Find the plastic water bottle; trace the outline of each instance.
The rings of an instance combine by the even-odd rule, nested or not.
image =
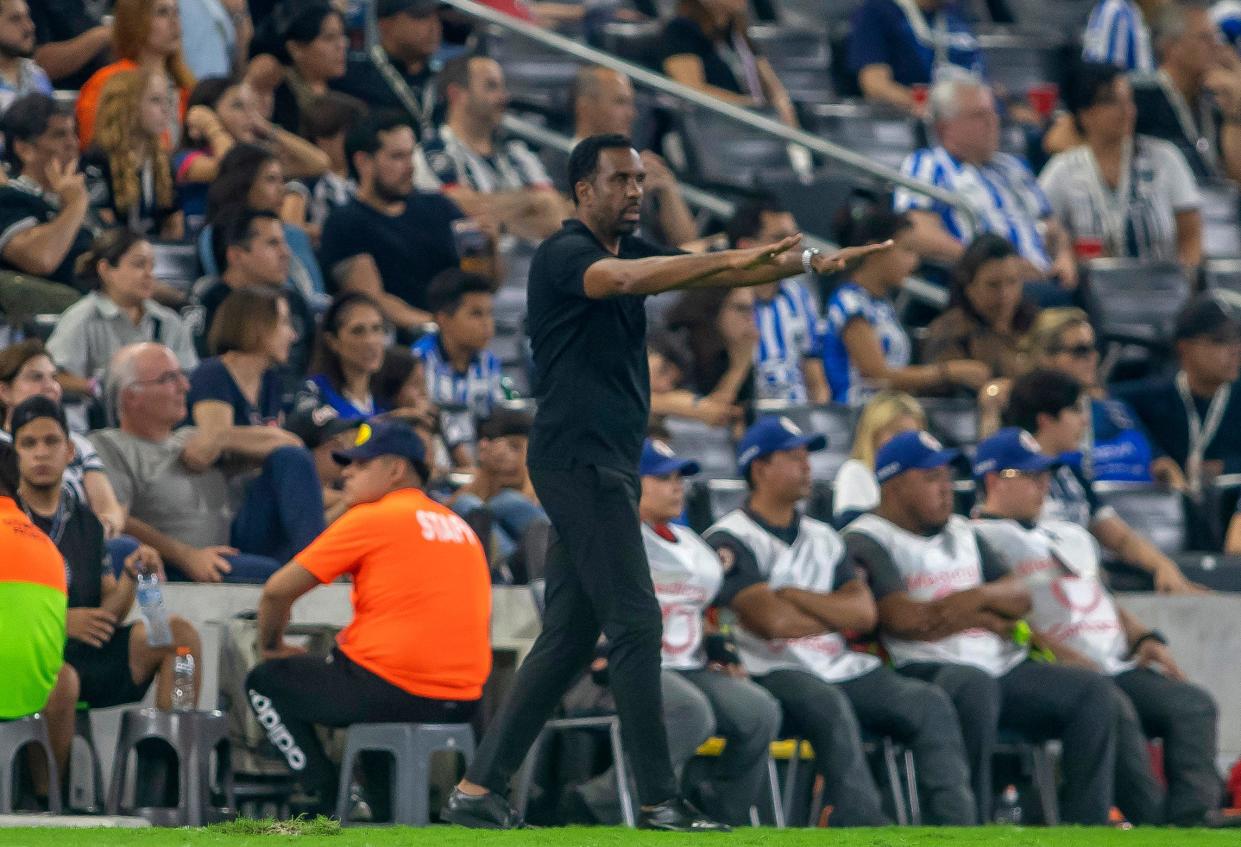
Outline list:
[[[169,622],[169,616],[163,600],[160,577],[154,570],[144,569],[139,571],[137,579],[137,599],[141,614],[145,621],[147,630],[147,639],[150,646],[163,647],[171,645],[173,640]]]
[[[994,823],[1005,825],[1020,825],[1022,821],[1023,811],[1019,803],[1019,795],[1015,785],[1008,785],[1002,793],[994,811]]]
[[[192,711],[195,707],[195,687],[194,683],[195,665],[195,660],[188,646],[179,646],[176,651],[173,669],[173,682],[171,702],[173,711]]]

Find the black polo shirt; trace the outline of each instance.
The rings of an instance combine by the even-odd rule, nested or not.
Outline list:
[[[353,53],[348,58],[346,72],[343,77],[329,81],[329,88],[361,99],[373,111],[382,109],[406,112],[404,103],[392,89],[383,75],[365,53]],[[418,74],[410,74],[404,63],[389,56],[392,65],[409,88],[419,106],[424,112],[424,120],[429,125],[434,125],[432,114],[435,108],[435,73],[429,61]]]
[[[572,218],[555,234],[544,241],[532,259],[528,287],[528,322],[535,368],[535,396],[538,406],[528,451],[529,466],[565,470],[581,464],[636,470],[649,414],[649,378],[645,347],[646,320],[643,295],[623,295],[595,300],[585,295],[584,274],[594,262],[612,257],[627,260],[680,254],[633,236],[622,236],[617,255],[611,254],[582,222]]]

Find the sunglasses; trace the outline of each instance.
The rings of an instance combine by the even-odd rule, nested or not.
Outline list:
[[[1093,345],[1084,343],[1071,346],[1060,347],[1053,350],[1053,354],[1066,354],[1073,358],[1086,358],[1097,353],[1097,348]]]

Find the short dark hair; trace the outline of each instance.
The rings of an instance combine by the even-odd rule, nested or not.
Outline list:
[[[1080,132],[1082,128],[1080,122],[1081,113],[1097,104],[1102,96],[1111,89],[1116,79],[1124,75],[1124,71],[1119,67],[1109,64],[1094,62],[1078,62],[1074,67],[1064,94],[1065,104]]]
[[[773,194],[766,192],[760,192],[741,202],[736,208],[733,215],[723,228],[731,248],[737,247],[738,241],[744,238],[756,238],[762,229],[764,215],[788,213],[787,207]]]
[[[392,109],[382,109],[370,113],[360,120],[355,122],[346,135],[345,149],[350,175],[357,179],[358,175],[354,162],[355,154],[360,153],[372,156],[382,148],[381,135],[403,127],[413,129],[417,138],[417,130],[413,128],[409,116],[400,111]]]
[[[579,203],[576,191],[576,184],[581,181],[589,181],[597,174],[600,152],[610,149],[634,149],[631,140],[626,136],[619,134],[601,134],[582,139],[573,149],[570,155],[568,166],[568,181],[575,206]]]
[[[14,408],[12,417],[10,434],[15,442],[21,428],[32,421],[42,418],[50,418],[57,423],[68,440],[69,437],[69,427],[65,413],[61,405],[57,402],[41,395],[36,395],[26,399]]]
[[[1077,380],[1059,371],[1048,369],[1036,369],[1020,377],[1013,382],[1008,403],[1003,414],[1003,423],[1007,426],[1016,426],[1037,435],[1039,414],[1058,417],[1063,410],[1078,405],[1084,389]]]
[[[116,227],[101,232],[93,241],[90,247],[75,260],[75,280],[96,289],[102,286],[97,267],[99,262],[104,261],[113,268],[118,266],[122,257],[137,244],[147,241],[146,236],[138,234],[124,227]]]
[[[436,95],[441,102],[446,103],[448,86],[453,85],[468,89],[470,77],[470,62],[477,58],[487,58],[473,53],[464,53],[446,61],[439,72],[436,82],[437,88]]]
[[[432,314],[443,313],[450,315],[454,314],[460,306],[465,296],[472,293],[492,294],[494,290],[492,282],[485,277],[455,268],[448,268],[438,273],[430,282],[426,294],[428,309]]]
[[[913,222],[906,213],[899,213],[879,207],[873,207],[857,217],[851,217],[841,226],[840,239],[843,246],[859,246],[888,240],[912,228]]]
[[[254,144],[240,143],[233,146],[220,161],[218,175],[208,188],[206,221],[212,225],[227,209],[243,207],[247,204],[250,192],[260,172],[269,162],[278,161],[276,154],[268,148]]]
[[[291,41],[301,44],[306,44],[318,37],[325,19],[331,16],[336,16],[344,22],[343,16],[329,3],[322,0],[314,0],[308,3],[303,0],[286,0],[274,9],[269,20],[272,25],[269,33],[264,33],[263,46],[285,65],[291,64],[292,58],[287,49],[286,42]]]
[[[15,99],[3,114],[3,119],[0,123],[5,137],[5,159],[8,163],[13,174],[21,174],[22,164],[16,153],[16,142],[32,142],[44,134],[52,118],[69,116],[73,114],[69,107],[61,104],[51,97],[43,94],[32,93]]]
[[[346,132],[367,114],[367,105],[359,99],[347,94],[331,90],[313,99],[310,109],[303,110],[301,117],[301,135],[312,142]]]
[[[257,220],[271,220],[281,224],[280,218],[275,213],[265,210],[256,210],[242,207],[230,210],[221,216],[213,225],[211,237],[211,248],[219,274],[223,275],[228,269],[228,248],[232,246],[240,246],[248,249],[255,234],[253,226]]]

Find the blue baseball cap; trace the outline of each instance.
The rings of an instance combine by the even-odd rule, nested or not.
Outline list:
[[[827,445],[827,437],[822,434],[814,434],[806,435],[792,420],[784,416],[769,415],[758,418],[744,434],[737,447],[738,472],[744,475],[754,460],[777,452],[795,449],[804,446],[812,452],[824,449]]]
[[[973,467],[973,475],[978,479],[988,473],[1009,470],[1025,472],[1039,472],[1052,469],[1060,463],[1056,458],[1044,455],[1036,439],[1027,431],[1018,427],[1010,427],[1001,430],[978,444]]]
[[[879,449],[875,460],[877,480],[882,484],[909,470],[918,469],[923,470],[941,467],[955,459],[961,452],[956,449],[946,449],[934,436],[924,431],[911,431],[901,433],[890,440]]]
[[[347,465],[355,461],[363,461],[387,455],[392,455],[407,459],[425,476],[425,445],[416,432],[406,423],[394,420],[383,420],[360,424],[353,447],[343,451],[334,451],[331,456],[338,464]]]
[[[683,476],[692,476],[700,472],[700,466],[696,461],[679,458],[669,445],[662,440],[647,438],[644,443],[639,465],[639,475],[662,477],[677,473]]]

